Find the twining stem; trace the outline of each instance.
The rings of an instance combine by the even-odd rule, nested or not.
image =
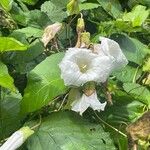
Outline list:
[[[114,127],[109,124],[99,117],[99,115],[94,111],[95,116],[100,120],[98,121],[100,121],[104,124],[118,133],[127,138],[127,135],[123,133]]]
[[[136,77],[139,69],[139,65],[136,69],[132,82],[135,83],[136,81]]]
[[[30,128],[33,130],[40,126],[42,121],[41,115],[39,115],[39,122],[35,125],[32,127]]]

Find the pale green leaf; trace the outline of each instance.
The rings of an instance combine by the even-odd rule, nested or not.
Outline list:
[[[100,5],[96,3],[83,3],[79,4],[79,9],[80,11],[85,10],[90,10],[96,8],[98,8]]]
[[[36,133],[28,140],[27,145],[28,150],[48,150],[46,149],[55,150],[114,150],[116,149],[108,133],[104,131],[100,124],[97,124],[91,123],[84,119],[82,117],[75,113],[71,112],[60,112],[58,113],[54,113],[52,114],[48,117],[43,119],[43,121],[40,127]]]
[[[69,15],[79,14],[80,13],[79,8],[79,0],[70,0],[68,4],[67,5],[67,11]]]
[[[0,37],[0,52],[12,51],[16,51],[21,50],[19,51],[27,50],[28,47],[15,39],[10,37]]]
[[[137,5],[139,6],[135,6],[132,10],[131,12],[127,13],[124,14],[122,18],[124,22],[125,21],[130,21],[131,22],[133,27],[140,26],[141,26],[144,21],[145,21],[149,14],[149,10],[146,10],[146,7],[141,5]]]
[[[146,62],[145,60],[145,64],[143,66],[143,71],[150,71],[150,56],[147,60]]]
[[[51,101],[57,96],[66,92],[66,88],[63,81],[60,77],[60,70],[58,66],[59,62],[60,62],[64,55],[63,53],[57,53],[59,54],[54,54],[48,57],[41,63],[29,73],[28,77],[28,81],[27,86],[25,90],[24,95],[22,102],[22,113],[32,112],[41,108],[41,107],[46,105]]]
[[[12,7],[13,0],[0,0],[0,4],[6,11],[10,11]]]
[[[14,33],[19,32],[21,33],[24,33],[26,37],[26,38],[33,37],[35,38],[42,37],[43,33],[43,30],[37,28],[31,27],[27,27],[25,28],[14,30],[13,34]]]
[[[29,5],[34,5],[40,0],[20,0]]]
[[[12,77],[9,75],[8,71],[7,66],[0,61],[0,86],[7,88],[13,91],[15,91],[14,81]]]

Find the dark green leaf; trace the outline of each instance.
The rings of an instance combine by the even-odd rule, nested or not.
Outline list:
[[[60,94],[64,94],[62,93],[66,92],[66,88],[64,85],[63,81],[60,77],[60,71],[58,67],[59,62],[60,62],[64,55],[63,53],[59,53],[50,56],[47,58],[34,69],[29,73],[28,80],[27,88],[25,90],[24,96],[22,102],[22,113],[32,112],[41,108],[41,107],[46,105],[54,98]]]
[[[133,83],[124,83],[123,86],[124,90],[129,94],[140,101],[143,102],[150,108],[150,91],[145,87],[139,84]]]
[[[110,37],[113,39],[118,42],[121,48],[126,56],[128,60],[138,64],[141,65],[143,61],[143,59],[149,52],[150,54],[150,52],[147,46],[142,43],[138,40],[134,38],[130,38],[129,36],[121,34],[114,34]]]
[[[118,18],[122,13],[122,9],[120,4],[118,0],[97,0],[104,9],[104,10],[114,17],[114,18]]]
[[[113,72],[113,75],[119,80],[123,82],[135,82],[140,76],[142,72],[139,68],[135,68],[131,66],[127,65],[126,67],[121,70]]]
[[[91,123],[79,116],[78,114],[70,112],[58,112],[60,113],[55,113],[44,119],[40,127],[36,133],[29,139],[27,144],[28,150],[47,150],[47,148],[53,150],[109,150],[114,150],[116,149],[113,144],[112,140],[110,138],[108,133],[104,131],[102,127],[101,126],[97,124]]]
[[[19,116],[20,108],[21,94],[17,92],[16,93],[12,92],[6,90],[1,88],[0,97],[0,139],[6,138],[12,133],[20,127],[20,121]]]
[[[50,1],[46,1],[41,7],[41,11],[45,12],[49,17],[51,21],[52,19],[52,22],[60,22],[65,18],[67,17],[67,13],[66,12],[62,10],[62,8],[56,5]]]

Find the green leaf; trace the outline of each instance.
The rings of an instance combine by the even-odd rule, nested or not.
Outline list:
[[[41,11],[47,14],[52,22],[62,22],[63,19],[67,17],[67,13],[64,11],[63,11],[62,7],[57,6],[56,4],[51,2],[52,1],[46,1],[43,5],[42,3],[41,10]]]
[[[0,0],[0,4],[6,11],[10,11],[12,7],[13,0]]]
[[[35,40],[35,41],[31,43],[27,51],[24,51],[20,53],[21,52],[15,52],[3,54],[3,61],[4,59],[7,64],[12,64],[14,67],[17,73],[18,72],[23,74],[26,73],[30,71],[34,68],[35,68],[37,64],[41,62],[45,57],[42,53],[43,53],[45,48],[43,47],[43,43],[41,41],[37,40]]]
[[[21,50],[19,51],[27,50],[27,46],[25,45],[13,38],[7,37],[0,37],[0,52],[12,51],[16,51]]]
[[[30,11],[25,14],[27,18],[27,22],[28,26],[31,26],[36,28],[40,28],[41,29],[42,28],[43,29],[50,24],[52,24],[52,22],[49,18],[45,13],[40,11],[41,10],[35,10],[37,9]]]
[[[133,82],[137,80],[141,75],[142,71],[140,69],[132,67],[132,66],[127,65],[126,67],[121,70],[113,72],[113,75],[119,80],[125,83],[126,82]]]
[[[67,11],[69,15],[79,14],[80,13],[79,8],[79,1],[77,0],[70,0],[68,4],[67,5]]]
[[[149,10],[146,10],[146,7],[141,5],[137,5],[139,6],[135,6],[132,10],[131,12],[127,13],[124,14],[122,18],[124,22],[125,21],[129,21],[132,22],[132,26],[134,27],[139,26],[141,26],[144,21],[145,21],[149,14]]]
[[[118,90],[115,91],[114,95],[112,95],[113,106],[108,106],[108,108],[106,108],[104,112],[100,112],[99,114],[105,121],[114,126],[118,127],[124,124],[126,124],[135,120],[142,114],[144,110],[143,109],[145,105],[145,104],[139,101],[130,95],[125,92],[122,91],[118,89]]]
[[[48,117],[43,120],[41,125],[37,132],[28,140],[27,145],[28,150],[47,150],[47,148],[53,150],[109,150],[114,150],[116,149],[111,139],[110,138],[108,133],[104,131],[101,125],[97,124],[91,123],[81,117],[77,114],[72,112],[61,112],[57,113],[53,113]]]
[[[7,88],[13,91],[15,91],[15,89],[16,89],[14,85],[14,82],[13,78],[9,75],[8,71],[7,66],[0,61],[0,86]]]
[[[23,2],[29,5],[34,5],[40,0],[22,0]]]
[[[19,32],[20,33],[24,33],[26,37],[26,38],[33,37],[35,38],[42,37],[43,33],[43,30],[37,28],[31,27],[25,27],[27,28],[18,29],[13,31],[13,33]]]
[[[0,97],[0,139],[3,139],[8,137],[12,133],[20,127],[20,119],[19,115],[20,109],[20,104],[21,98],[22,98],[20,93],[18,93],[18,91],[14,93],[15,92],[11,92],[5,89],[1,88]]]
[[[123,86],[124,90],[130,95],[142,102],[145,103],[150,109],[150,91],[145,87],[139,84],[133,83],[124,83]]]
[[[79,4],[79,9],[80,11],[85,10],[90,10],[96,8],[97,8],[101,5],[94,3],[81,3],[83,4]]]
[[[143,71],[150,71],[150,56],[145,62],[145,64],[143,66]]]
[[[142,64],[144,56],[145,57],[149,52],[150,54],[150,52],[147,46],[142,43],[138,40],[134,38],[130,38],[129,36],[121,34],[114,34],[110,37],[113,39],[118,42],[121,48],[129,61],[136,63],[140,65]]]
[[[114,18],[118,18],[122,13],[122,9],[120,4],[118,0],[113,1],[115,0],[97,0],[104,9],[104,10],[114,17]]]
[[[48,57],[41,63],[29,73],[28,79],[28,83],[24,93],[24,96],[22,102],[22,113],[32,112],[41,108],[41,107],[46,105],[51,101],[57,96],[66,92],[66,88],[63,81],[60,77],[60,70],[58,66],[59,62],[60,62],[64,55],[64,53],[56,53],[58,54],[54,54]]]

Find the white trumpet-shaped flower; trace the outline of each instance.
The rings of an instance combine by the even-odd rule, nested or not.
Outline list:
[[[75,100],[71,105],[72,106],[71,110],[75,111],[80,113],[81,116],[83,112],[89,107],[91,107],[93,110],[104,111],[105,105],[106,107],[106,102],[102,103],[98,100],[96,90],[92,95],[88,96],[87,97],[84,93],[82,96],[79,100]]]
[[[33,134],[35,132],[28,127],[24,127],[19,130],[13,133],[8,139],[0,148],[0,150],[15,150],[21,146],[27,138]]]
[[[84,48],[69,48],[69,49],[66,53],[63,59],[60,63],[59,66],[61,70],[61,77],[63,78],[65,85],[71,86],[72,85],[76,86],[80,86],[84,84],[89,81],[101,82],[105,82],[109,75],[112,67],[112,63],[109,57],[108,56],[104,56],[100,57],[99,55],[92,53],[92,51],[88,49]]]
[[[121,68],[127,65],[128,61],[122,51],[118,43],[113,40],[109,39],[110,38],[100,37],[101,44],[95,44],[94,46],[94,50],[97,54],[98,53],[99,56],[108,56],[111,60],[113,64],[112,70],[116,70]]]

